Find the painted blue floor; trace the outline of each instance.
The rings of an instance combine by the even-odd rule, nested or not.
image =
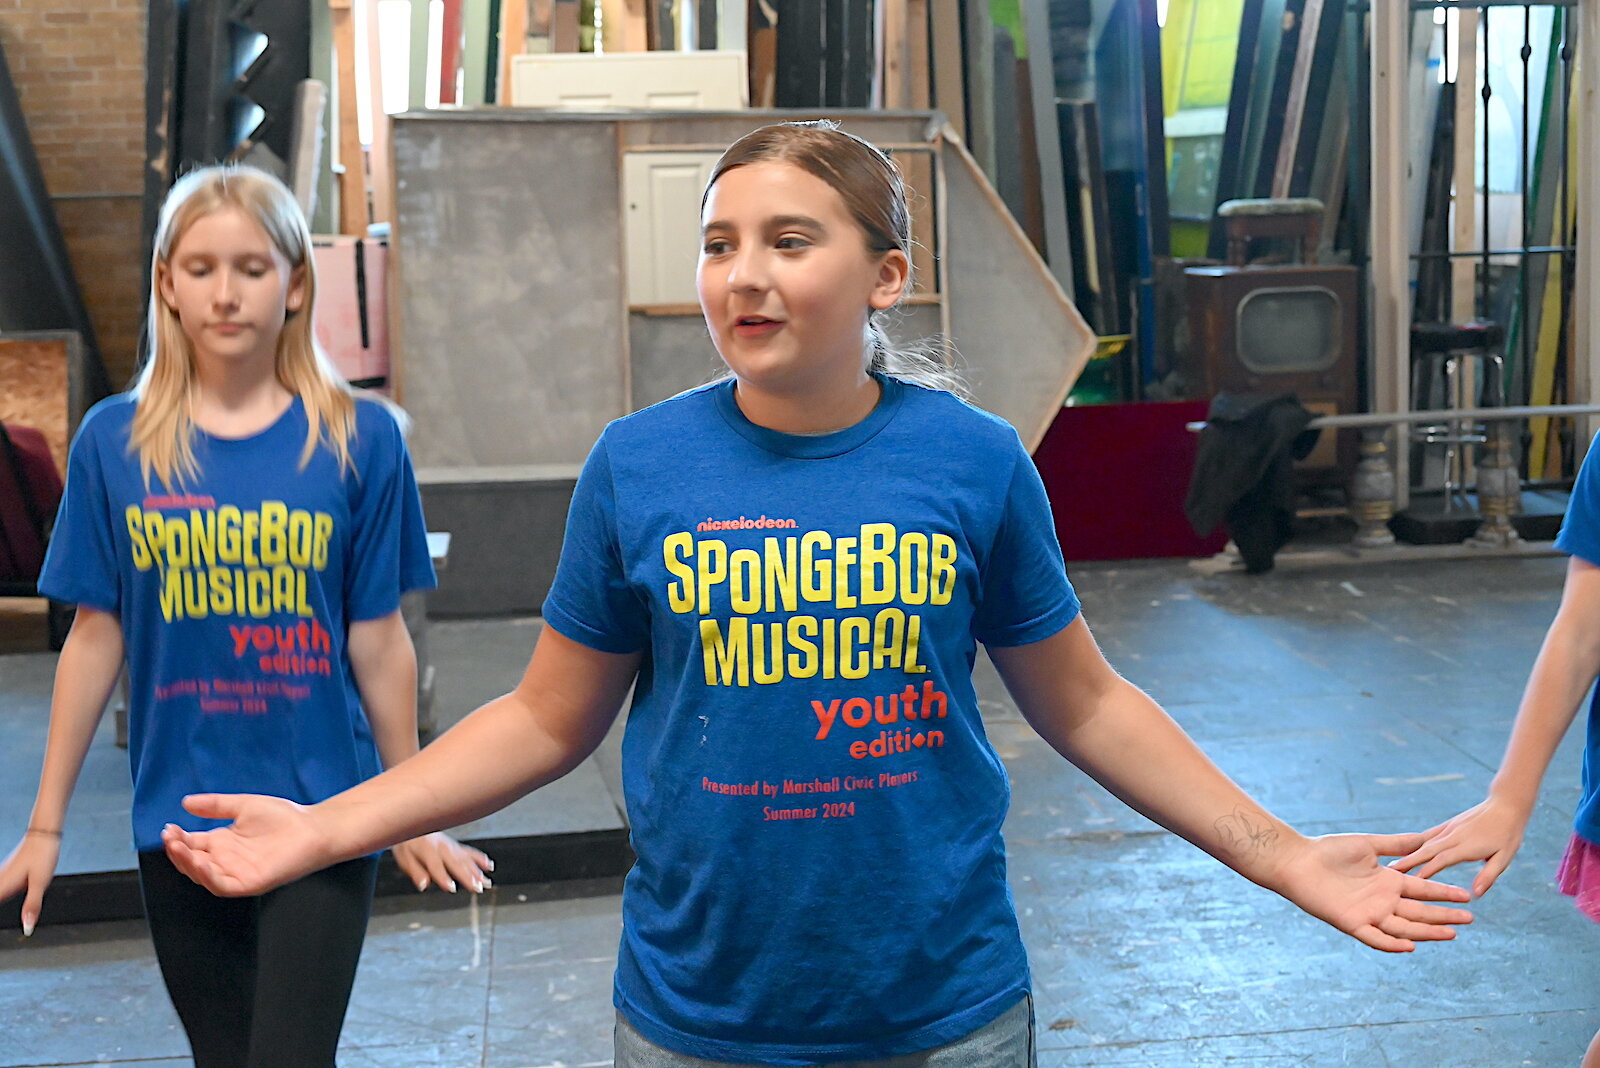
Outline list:
[[[1034,967],[1042,1065],[1047,1068],[1323,1065],[1575,1066],[1600,1021],[1600,932],[1554,890],[1553,875],[1578,793],[1579,727],[1562,746],[1522,852],[1457,941],[1398,958],[1371,952],[1246,882],[1131,812],[1057,757],[1021,721],[987,662],[980,660],[979,688],[993,741],[1011,772],[1015,797],[1008,827],[1012,883]],[[1273,810],[1307,832],[1418,830],[1481,798],[1502,749],[1526,673],[1557,602],[1565,562],[1539,558],[1362,565],[1206,577],[1178,562],[1074,567],[1090,624],[1114,664],[1166,705],[1222,767]],[[350,1013],[343,1066],[592,1067],[610,1064],[610,975],[620,921],[614,881],[551,886],[499,886],[482,901],[395,898],[379,902]],[[31,941],[0,931],[0,1067],[123,1064],[162,1068],[187,1062],[140,923],[125,922],[44,927]],[[468,704],[514,683],[537,624],[481,621],[433,625],[442,699]],[[0,655],[0,793],[31,792],[43,737],[37,709],[51,669],[49,653]],[[603,752],[576,804],[606,804],[610,773]],[[90,791],[72,817],[124,818]]]

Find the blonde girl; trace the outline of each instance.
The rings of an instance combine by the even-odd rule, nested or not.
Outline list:
[[[57,863],[70,794],[111,688],[125,660],[130,679],[129,752],[133,775],[132,825],[147,918],[166,985],[200,1068],[315,1068],[332,1065],[370,909],[376,857],[339,858],[256,900],[219,900],[178,873],[162,850],[162,829],[171,823],[196,832],[217,824],[183,811],[180,798],[196,791],[243,788],[306,804],[334,795],[416,754],[415,656],[398,608],[402,593],[434,584],[417,490],[394,409],[350,392],[311,340],[315,278],[306,223],[287,188],[267,174],[243,167],[209,167],[182,177],[166,199],[155,238],[148,360],[130,391],[100,403],[86,416],[71,451],[67,488],[39,585],[43,593],[79,607],[57,669],[43,772],[28,827],[0,870],[0,901],[23,892],[22,924],[31,935]],[[488,858],[437,833],[396,844],[395,859],[417,886],[482,888]]]

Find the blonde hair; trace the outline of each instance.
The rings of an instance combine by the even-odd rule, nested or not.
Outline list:
[[[137,451],[147,487],[153,472],[169,489],[200,473],[193,449],[192,403],[196,377],[194,349],[176,314],[161,294],[161,279],[171,268],[171,255],[180,238],[196,220],[221,210],[235,207],[260,226],[294,269],[302,272],[303,298],[299,310],[289,311],[277,344],[275,370],[279,383],[302,400],[309,426],[300,464],[303,470],[322,439],[333,449],[342,470],[351,467],[349,441],[356,429],[353,391],[334,370],[312,335],[316,280],[309,227],[292,193],[274,176],[249,166],[208,166],[186,174],[175,183],[164,202],[154,238],[146,359],[130,389],[137,402],[130,438],[130,451]]]
[[[702,209],[718,179],[734,167],[766,161],[788,162],[827,182],[840,196],[848,212],[862,230],[868,252],[878,256],[897,249],[907,257],[908,273],[902,296],[913,287],[908,267],[912,257],[911,218],[905,182],[895,162],[875,145],[842,130],[830,119],[768,124],[740,138],[725,151],[715,165],[702,197]],[[870,350],[869,368],[915,384],[967,396],[967,386],[961,373],[943,358],[938,338],[896,345],[885,327],[895,308],[869,313],[866,342]]]

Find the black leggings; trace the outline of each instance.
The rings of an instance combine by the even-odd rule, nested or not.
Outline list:
[[[139,854],[142,890],[147,918],[165,985],[190,1041],[196,1068],[332,1068],[370,912],[376,869],[374,857],[341,863],[256,898],[217,898],[178,871],[163,852]]]

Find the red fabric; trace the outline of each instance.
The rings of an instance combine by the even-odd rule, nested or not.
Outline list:
[[[1183,401],[1063,407],[1034,455],[1053,508],[1057,530],[1066,560],[1105,560],[1212,555],[1222,550],[1228,538],[1223,529],[1204,539],[1193,533],[1182,508],[1198,445],[1198,435],[1188,431],[1184,424],[1206,418],[1207,401]]]
[[[1562,893],[1574,897],[1576,906],[1593,921],[1600,922],[1600,846],[1574,833],[1558,869],[1557,884]]]
[[[6,425],[5,429],[20,460],[27,485],[18,485],[12,465],[0,453],[0,581],[31,583],[37,579],[46,547],[35,529],[23,496],[30,493],[38,516],[47,524],[53,522],[62,492],[62,482],[43,434],[32,427]]]

